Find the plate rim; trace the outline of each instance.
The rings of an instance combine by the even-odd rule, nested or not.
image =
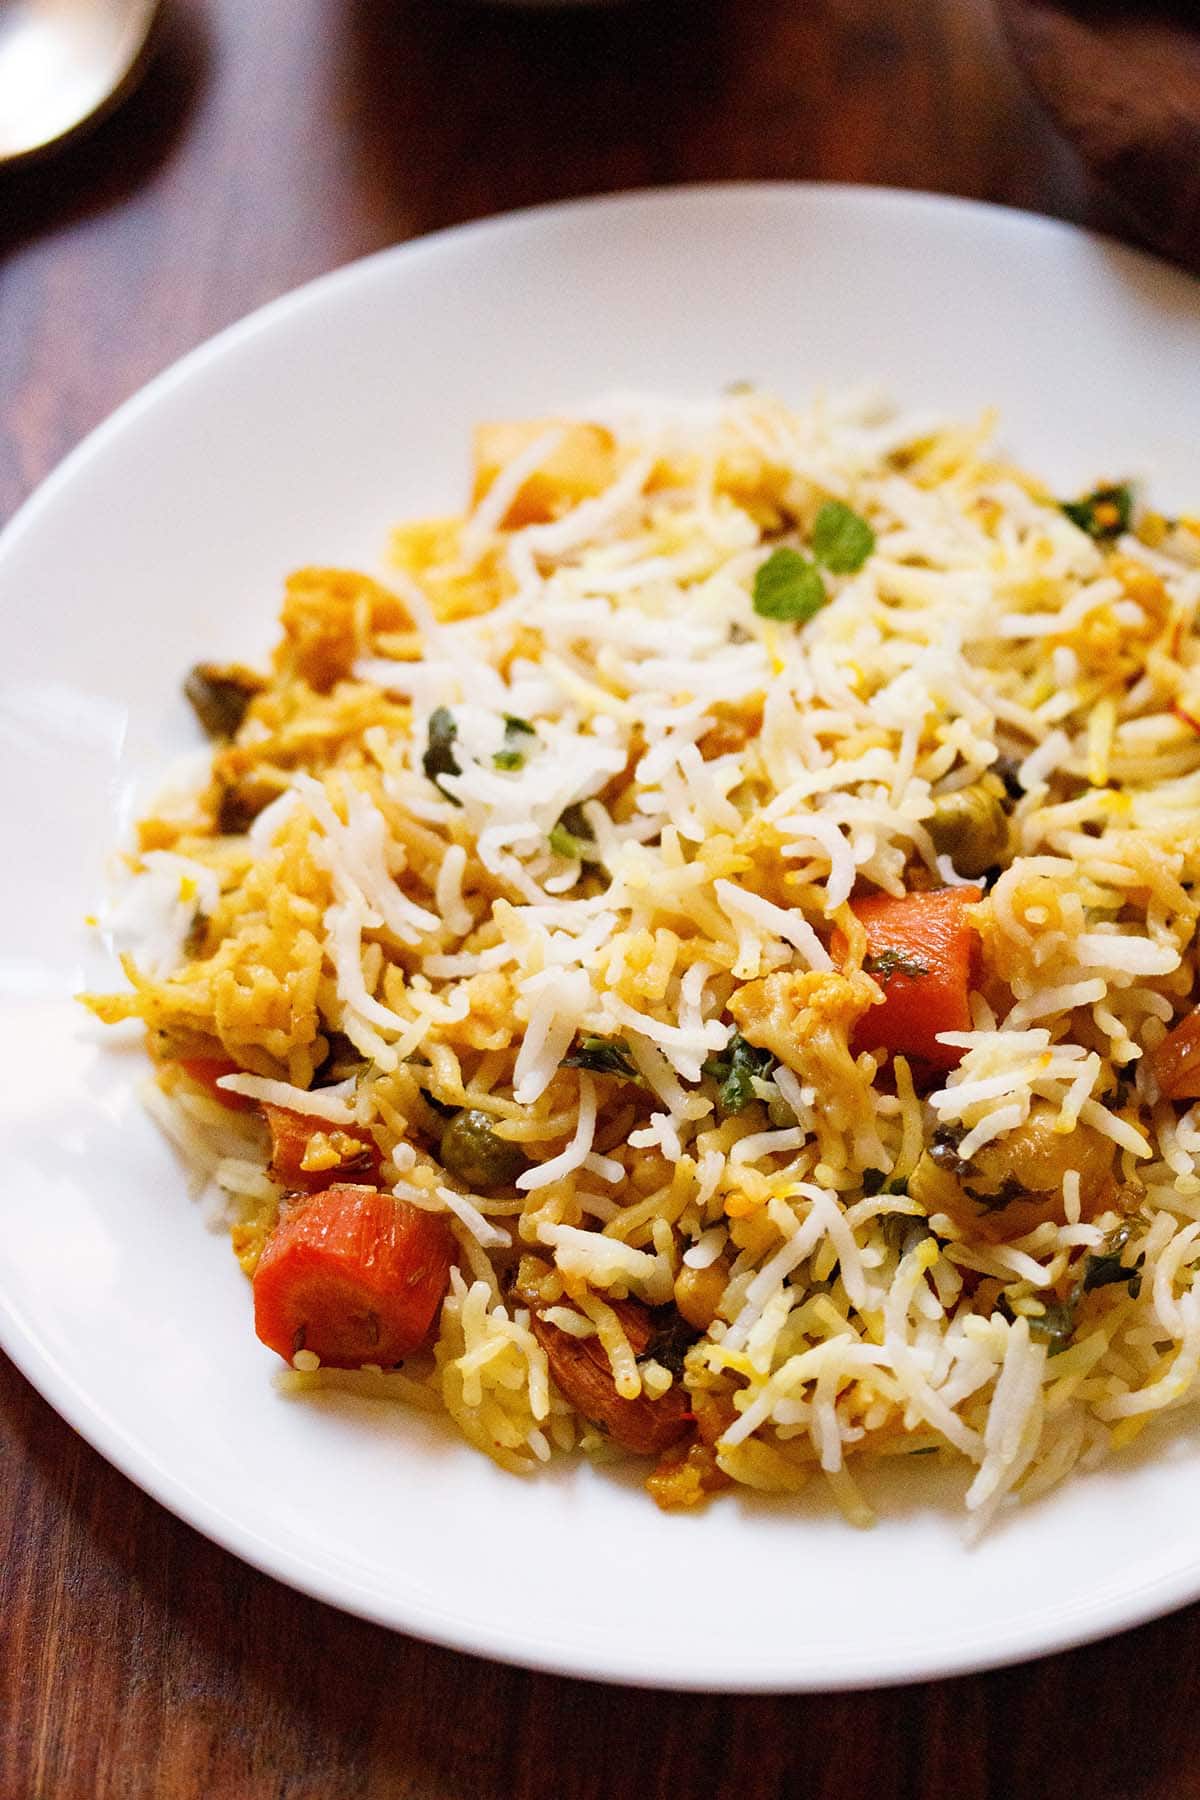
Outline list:
[[[411,1597],[385,1604],[348,1573],[312,1565],[296,1550],[260,1535],[158,1462],[152,1450],[92,1399],[43,1342],[34,1324],[6,1292],[0,1275],[0,1347],[36,1391],[95,1452],[175,1517],[251,1567],[307,1596],[372,1623],[454,1650],[542,1673],[654,1690],[718,1693],[816,1693],[902,1685],[995,1669],[1061,1652],[1154,1620],[1200,1597],[1200,1537],[1193,1564],[1160,1576],[1142,1591],[1071,1609],[1058,1619],[1017,1621],[997,1637],[973,1631],[924,1653],[915,1643],[862,1654],[854,1667],[822,1675],[785,1672],[775,1651],[765,1654],[761,1673],[749,1666],[725,1675],[658,1667],[633,1652],[563,1641],[540,1649],[513,1631],[477,1617],[422,1616],[422,1603]],[[400,265],[414,268],[518,229],[554,228],[583,214],[731,204],[741,197],[826,202],[841,208],[929,216],[1066,243],[1087,243],[1194,298],[1200,290],[1195,277],[1153,253],[1068,221],[995,202],[886,185],[780,179],[695,182],[622,191],[536,205],[442,228],[339,265],[263,303],[175,359],[124,399],[61,458],[0,529],[0,567],[75,479],[127,429],[285,317],[323,306],[329,296],[371,279],[370,271]]]
[[[683,202],[707,203],[739,196],[773,195],[836,200],[839,206],[861,206],[958,216],[963,222],[987,219],[995,229],[1014,229],[1064,241],[1085,241],[1187,291],[1195,291],[1200,277],[1148,248],[1122,241],[1111,233],[1000,201],[891,184],[781,178],[698,181],[599,192],[566,200],[539,203],[447,226],[380,248],[330,268],[266,300],[198,342],[141,383],[72,445],[0,526],[0,557],[5,555],[81,463],[104,448],[108,439],[213,362],[272,325],[276,317],[320,303],[326,293],[364,278],[367,271],[387,263],[433,260],[451,244],[473,243],[521,224],[552,224],[583,212],[627,210]]]

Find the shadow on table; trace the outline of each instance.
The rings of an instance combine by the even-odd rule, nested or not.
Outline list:
[[[201,11],[178,0],[168,0],[153,55],[136,89],[96,125],[41,156],[0,169],[0,257],[26,240],[105,212],[132,198],[168,160],[194,111],[206,79],[210,59],[208,36]]]
[[[538,10],[470,5],[456,0],[405,0],[383,7],[374,0],[346,0],[343,17],[343,74],[348,103],[353,109],[360,168],[373,183],[402,186],[409,203],[420,194],[419,230],[557,198],[677,180],[695,158],[730,65],[726,0],[631,0],[612,6]]]
[[[1063,1786],[1092,1800],[1181,1800],[1200,1761],[1195,1608],[1101,1645],[994,1674],[883,1692],[741,1698],[629,1690],[527,1673],[403,1639],[299,1596],[236,1561],[166,1514],[88,1450],[12,1372],[0,1369],[0,1443],[23,1480],[15,1515],[57,1520],[33,1586],[71,1622],[71,1643],[44,1659],[46,1614],[28,1615],[10,1661],[10,1727],[88,1712],[97,1770],[126,1769],[122,1800],[170,1794],[173,1800],[339,1800],[406,1795],[422,1800],[773,1800],[796,1794],[807,1800],[1041,1800]],[[495,1575],[517,1612],[531,1583],[586,1581],[586,1544],[575,1569],[542,1566],[534,1546],[496,1545]],[[47,1793],[90,1793],[78,1764],[54,1759],[80,1755],[78,1731],[47,1739]],[[0,1574],[6,1623],[16,1632],[29,1573],[16,1540]],[[795,1563],[780,1574],[795,1590],[796,1631],[820,1640],[821,1618],[806,1611],[803,1547],[798,1540]],[[711,1595],[712,1633],[720,1638],[722,1585],[738,1578],[736,1567],[695,1571]],[[430,1557],[454,1555],[453,1543],[429,1545]]]
[[[399,208],[397,237],[506,209],[584,194],[684,181],[770,178],[869,181],[1039,204],[1021,171],[1057,157],[1059,206],[1071,216],[1083,216],[1093,200],[1073,154],[1058,142],[1012,70],[990,12],[977,6],[941,47],[949,62],[935,67],[925,8],[894,4],[775,5],[771,0],[633,0],[602,7],[527,8],[446,0],[342,0],[340,62],[335,78],[340,108],[350,122],[355,178],[377,193],[377,217]],[[1005,73],[989,87],[974,69],[983,49]],[[978,108],[962,108],[962,92],[975,92]]]

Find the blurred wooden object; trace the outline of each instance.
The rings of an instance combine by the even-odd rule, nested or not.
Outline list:
[[[1148,243],[1193,266],[1200,267],[1200,11],[1191,0],[1172,5],[1129,0],[997,0],[1019,60],[1056,123],[1119,202],[1129,227]]]
[[[340,262],[417,233],[501,209],[619,187],[727,177],[829,178],[942,189],[1111,226],[1109,204],[1027,92],[987,0],[674,0],[558,15],[476,10],[450,0],[176,0],[157,59],[128,105],[55,161],[6,173],[0,187],[0,518],[7,515],[91,427],[160,368],[247,309]],[[1192,1610],[1115,1642],[1009,1672],[875,1695],[739,1699],[628,1693],[493,1666],[391,1635],[295,1595],[200,1539],[97,1458],[0,1358],[0,1800],[736,1800],[1016,1800],[1064,1783],[1094,1800],[1175,1800],[1200,1791],[1200,1616]],[[517,1605],[533,1566],[497,1569]],[[794,1572],[801,1632],[805,1545],[797,1536]]]

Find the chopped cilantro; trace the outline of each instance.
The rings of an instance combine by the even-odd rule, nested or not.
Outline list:
[[[1082,530],[1098,541],[1115,539],[1130,528],[1133,510],[1133,496],[1131,488],[1127,483],[1098,489],[1077,501],[1060,503],[1062,512]]]
[[[1136,1299],[1141,1291],[1144,1254],[1139,1254],[1132,1265],[1123,1264],[1122,1256],[1132,1234],[1132,1226],[1127,1222],[1120,1225],[1106,1237],[1100,1251],[1088,1253],[1084,1260],[1082,1272],[1072,1285],[1065,1299],[1052,1297],[1044,1302],[1045,1311],[1042,1317],[1029,1317],[1030,1334],[1034,1340],[1048,1344],[1050,1356],[1056,1355],[1067,1348],[1075,1330],[1077,1310],[1083,1294],[1110,1285],[1126,1284],[1131,1298]],[[1015,1317],[1005,1295],[1001,1294],[997,1304],[999,1312],[1011,1323]]]
[[[906,1213],[889,1213],[878,1220],[879,1227],[885,1241],[900,1260],[922,1243],[934,1235],[925,1216]]]
[[[963,1192],[980,1207],[981,1212],[987,1215],[1003,1210],[1014,1201],[1027,1196],[1026,1189],[1016,1177],[1006,1176],[994,1190],[981,1190],[963,1183]]]
[[[560,1066],[581,1069],[596,1073],[612,1074],[640,1083],[642,1078],[631,1056],[627,1041],[622,1038],[610,1038],[589,1034],[580,1034],[569,1054],[563,1058]]]
[[[1049,1355],[1055,1355],[1068,1347],[1075,1328],[1075,1312],[1073,1298],[1066,1301],[1051,1299],[1043,1302],[1044,1310],[1041,1316],[1029,1318],[1030,1335],[1033,1340],[1046,1343],[1049,1347]]]
[[[891,948],[885,948],[877,953],[867,955],[863,962],[863,971],[885,983],[897,975],[902,975],[909,979],[918,979],[930,975],[929,967],[918,959],[902,951]]]
[[[674,1308],[664,1309],[658,1316],[666,1321],[658,1326],[645,1351],[638,1359],[640,1365],[653,1359],[678,1379],[682,1379],[687,1353],[700,1335]]]
[[[1133,1266],[1123,1265],[1119,1251],[1111,1255],[1088,1254],[1081,1282],[1082,1290],[1086,1292],[1105,1286],[1126,1283],[1131,1298],[1136,1299],[1140,1294],[1142,1282],[1140,1266],[1145,1257],[1139,1256]]]
[[[840,501],[828,501],[820,508],[815,521],[812,538],[812,561],[788,545],[774,549],[756,571],[753,590],[754,611],[761,616],[786,622],[802,623],[812,618],[830,599],[819,565],[836,574],[852,573],[860,569],[875,547],[874,531],[865,519]]]
[[[431,715],[428,723],[427,744],[422,760],[425,776],[457,807],[462,803],[442,785],[442,777],[459,775],[462,771],[453,753],[453,745],[457,735],[457,725],[450,711],[444,707],[438,707]]]
[[[958,1146],[964,1133],[962,1129],[943,1123],[935,1128],[927,1153],[931,1161],[940,1169],[959,1177],[974,1174],[974,1165],[961,1157]]]
[[[755,1097],[753,1082],[755,1078],[766,1078],[777,1061],[770,1052],[750,1044],[736,1030],[724,1050],[704,1062],[703,1071],[718,1083],[718,1106],[723,1116],[741,1112]]]
[[[536,735],[533,726],[525,720],[507,713],[504,717],[505,729],[504,747],[493,755],[494,766],[503,770],[517,770],[523,767],[526,759],[527,749],[520,741],[525,738],[532,738]]]
[[[841,502],[832,499],[821,506],[816,518],[812,536],[813,558],[834,574],[856,573],[875,549],[875,534],[866,519]]]
[[[549,834],[548,842],[554,853],[566,859],[595,862],[599,860],[594,848],[594,833],[586,818],[581,804],[574,803],[566,808]]]
[[[1042,1302],[1045,1311],[1039,1316],[1026,1316],[1031,1338],[1036,1342],[1047,1344],[1050,1357],[1068,1349],[1075,1326],[1075,1297],[1073,1293],[1065,1302],[1053,1297]],[[996,1304],[996,1310],[1010,1324],[1015,1323],[1017,1316],[1005,1294],[1001,1293]]]
[[[812,618],[827,602],[829,597],[821,575],[815,564],[792,548],[782,546],[772,551],[756,572],[753,587],[753,608],[758,615],[779,621],[801,623]]]
[[[1099,1251],[1089,1253],[1085,1259],[1083,1273],[1079,1282],[1079,1292],[1087,1292],[1109,1285],[1126,1284],[1131,1298],[1139,1298],[1142,1282],[1141,1268],[1144,1261],[1144,1253],[1138,1255],[1131,1266],[1123,1262],[1124,1251],[1132,1234],[1131,1225],[1124,1223],[1108,1234]]]
[[[870,1168],[862,1170],[862,1190],[865,1196],[872,1197],[882,1192],[890,1196],[905,1196],[909,1193],[907,1179],[900,1177],[889,1177],[885,1171],[874,1168]]]
[[[568,860],[583,860],[583,844],[574,834],[570,833],[560,821],[551,830],[548,840],[550,848],[555,854]]]

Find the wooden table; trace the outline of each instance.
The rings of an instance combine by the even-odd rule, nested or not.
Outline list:
[[[1109,225],[1102,200],[1022,90],[985,0],[659,0],[594,16],[473,11],[447,0],[176,0],[154,68],[126,108],[57,160],[0,176],[0,517],[6,516],[92,426],[165,364],[248,309],[347,259],[439,226],[529,203],[617,188],[717,177],[820,177],[944,189]],[[1105,1645],[993,1675],[871,1695],[734,1699],[644,1694],[525,1674],[410,1642],[298,1597],[202,1540],[107,1467],[0,1361],[0,1800],[349,1800],[353,1795],[452,1800],[761,1800],[794,1793],[808,1800],[982,1800],[1065,1792],[1095,1800],[1200,1795],[1200,1617],[1194,1609]]]

